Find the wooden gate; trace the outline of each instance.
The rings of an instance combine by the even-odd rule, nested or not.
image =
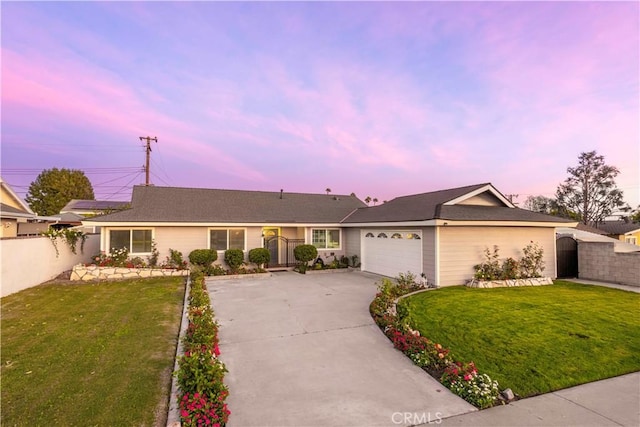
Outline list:
[[[571,237],[564,236],[566,237],[561,237],[556,240],[557,262],[557,274],[558,278],[574,278],[578,277],[578,264],[577,241]]]

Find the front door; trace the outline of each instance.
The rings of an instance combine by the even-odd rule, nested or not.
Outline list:
[[[264,247],[268,249],[270,253],[270,259],[269,266],[279,265],[279,228],[263,228],[263,237]]]

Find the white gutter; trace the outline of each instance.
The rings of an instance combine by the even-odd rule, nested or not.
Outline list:
[[[270,222],[250,223],[209,222],[138,222],[134,221],[126,222],[99,222],[98,221],[82,221],[83,226],[117,227],[204,227],[289,227],[306,227],[339,228],[344,226],[339,223],[274,223]]]

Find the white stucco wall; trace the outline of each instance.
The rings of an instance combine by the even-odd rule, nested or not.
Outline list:
[[[0,296],[5,296],[37,285],[47,281],[53,279],[64,271],[71,270],[75,264],[89,262],[92,256],[99,252],[100,235],[89,235],[84,245],[84,251],[80,252],[80,242],[77,246],[77,254],[73,254],[65,242],[59,239],[57,245],[59,252],[58,257],[51,241],[46,237],[41,237],[6,239],[0,240]]]

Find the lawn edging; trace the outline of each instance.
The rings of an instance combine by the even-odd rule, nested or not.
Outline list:
[[[392,342],[395,348],[402,352],[416,364],[461,398],[480,409],[488,408],[502,401],[498,383],[485,374],[480,374],[476,368],[474,362],[463,362],[454,360],[450,354],[450,350],[421,335],[419,331],[413,329],[407,322],[408,309],[399,303],[403,298],[430,290],[423,285],[415,281],[415,277],[410,273],[399,275],[395,283],[389,279],[384,278],[378,288],[378,292],[370,305],[370,313],[376,323],[382,331]]]

